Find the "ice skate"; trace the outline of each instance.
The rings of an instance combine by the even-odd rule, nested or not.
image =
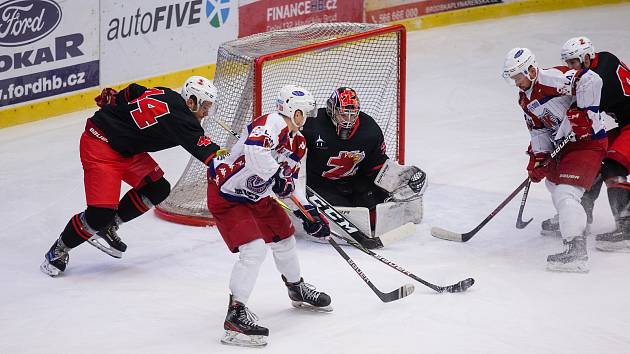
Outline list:
[[[221,340],[223,344],[248,347],[261,347],[266,345],[269,333],[268,329],[257,324],[258,317],[253,313],[243,304],[232,299],[234,298],[230,294],[230,303],[224,325],[225,332]]]
[[[98,232],[89,239],[88,238],[88,242],[92,245],[103,252],[115,258],[122,258],[122,252],[126,252],[127,246],[121,239],[117,233],[118,227],[119,229],[118,223],[114,221],[107,227],[105,229]]]
[[[69,254],[70,248],[66,247],[60,237],[59,239],[54,242],[49,251],[45,254],[45,258],[44,262],[40,266],[40,270],[44,273],[54,278],[64,272],[69,261]]]
[[[563,240],[563,244],[566,249],[562,252],[557,254],[551,255],[547,257],[547,269],[553,271],[570,272],[585,273],[589,271],[588,264],[588,257],[586,247],[586,239],[583,235],[572,239],[571,241]]]
[[[317,312],[331,312],[333,309],[331,305],[331,297],[325,293],[317,291],[313,285],[304,282],[302,278],[296,283],[289,283],[284,276],[281,277],[288,289],[289,298],[292,300],[292,305],[297,308],[305,309]]]
[[[617,229],[611,232],[600,234],[596,236],[596,249],[609,252],[619,252],[630,253],[630,218],[625,218],[619,219]]]

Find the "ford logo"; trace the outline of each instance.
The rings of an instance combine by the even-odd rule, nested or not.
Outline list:
[[[9,47],[19,46],[35,42],[43,38],[52,32],[60,23],[62,16],[61,8],[54,0],[10,0],[0,5],[0,46]]]

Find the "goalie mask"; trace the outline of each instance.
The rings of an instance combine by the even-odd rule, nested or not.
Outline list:
[[[211,115],[210,109],[214,111],[213,105],[217,97],[217,89],[209,79],[201,76],[190,76],[185,82],[182,87],[181,95],[185,100],[192,99],[197,104],[197,109],[192,112],[197,112],[203,107],[206,102],[209,102],[208,108],[209,110],[208,115]]]
[[[356,123],[359,116],[360,108],[359,100],[356,91],[348,87],[340,87],[333,92],[327,101],[326,111],[328,115],[337,129],[337,133],[341,140],[348,140],[353,134]]]

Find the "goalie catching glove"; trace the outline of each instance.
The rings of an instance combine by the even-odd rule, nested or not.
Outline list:
[[[320,238],[324,238],[330,236],[330,229],[327,220],[323,217],[315,206],[311,205],[304,205],[305,210],[309,213],[313,220],[311,220],[299,210],[292,212],[302,221],[303,227],[307,234],[313,237]]]
[[[400,165],[394,161],[388,158],[384,163],[375,179],[374,184],[390,193],[390,197],[386,200],[398,202],[403,201],[411,201],[422,197],[426,188],[428,183],[426,173],[416,166],[408,166]]]

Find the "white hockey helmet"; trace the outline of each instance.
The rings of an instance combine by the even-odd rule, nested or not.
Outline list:
[[[529,74],[529,67],[532,66],[537,69],[538,68],[534,54],[528,48],[513,48],[506,55],[503,67],[503,77],[510,85],[515,85],[513,77],[520,73],[526,76],[531,82],[536,78],[532,78]]]
[[[308,117],[316,117],[316,101],[313,95],[307,90],[301,87],[294,85],[285,85],[280,89],[276,104],[278,113],[291,119],[291,120],[296,126],[300,126],[294,121],[295,111],[301,111],[305,119],[304,123]]]
[[[569,39],[561,48],[561,58],[564,63],[571,59],[579,59],[580,63],[584,63],[585,56],[588,55],[592,61],[595,55],[595,50],[593,45],[591,41],[587,37],[582,36]]]
[[[210,102],[214,106],[217,96],[217,89],[210,80],[204,77],[200,76],[190,76],[185,82],[182,87],[181,95],[186,101],[194,96],[194,100],[197,102],[198,109],[206,102]]]

